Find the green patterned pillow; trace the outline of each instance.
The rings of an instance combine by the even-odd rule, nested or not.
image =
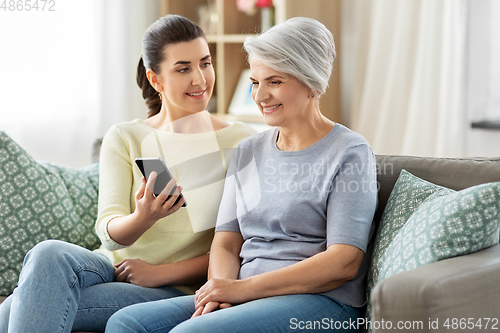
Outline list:
[[[421,204],[427,200],[452,193],[453,190],[428,182],[415,176],[403,169],[400,174],[397,181],[392,190],[385,208],[376,234],[371,265],[368,274],[367,288],[366,291],[368,303],[366,314],[367,321],[371,319],[371,305],[370,298],[371,290],[379,280],[379,273],[383,263],[382,257],[389,246],[395,237],[413,213]]]
[[[77,244],[92,250],[98,247],[100,243],[94,231],[94,226],[97,213],[98,183],[98,164],[79,169],[54,165],[44,162],[36,162],[6,134],[0,131],[0,295],[9,295],[17,284],[25,254],[39,242],[49,239],[58,239]]]
[[[385,252],[379,278],[381,280],[401,272],[444,259],[474,252],[495,245],[499,243],[500,212],[500,182],[484,184],[465,189],[424,203],[412,215]]]

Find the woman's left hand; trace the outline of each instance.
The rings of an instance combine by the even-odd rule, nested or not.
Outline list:
[[[253,291],[246,285],[246,280],[220,279],[210,279],[196,292],[195,299],[195,307],[197,311],[202,307],[204,307],[210,302],[237,304],[243,303],[254,299]]]
[[[156,287],[160,287],[162,284],[160,279],[156,279],[159,277],[160,273],[157,266],[151,265],[139,259],[126,259],[115,265],[116,268],[115,273],[115,278],[117,282],[126,282],[144,287],[148,287],[152,288]]]
[[[228,303],[210,302],[204,306],[197,308],[195,312],[192,316],[191,318],[194,318],[214,311],[218,309],[223,309],[227,308],[232,307],[232,304]]]

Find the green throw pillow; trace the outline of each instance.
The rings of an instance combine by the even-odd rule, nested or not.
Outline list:
[[[98,247],[100,243],[95,233],[94,228],[97,212],[98,188],[98,165],[94,164],[88,167],[79,169],[54,165],[44,162],[36,162],[5,133],[0,131],[0,295],[9,295],[17,284],[25,254],[39,242],[49,239],[59,239],[79,245],[92,250]]]
[[[500,212],[500,182],[484,184],[468,188],[424,203],[415,211],[387,249],[383,257],[383,263],[379,276],[380,280],[404,271],[444,259],[474,252],[495,245],[499,243]]]
[[[371,265],[368,274],[367,288],[366,291],[368,303],[366,313],[367,320],[371,319],[371,308],[370,295],[373,288],[378,281],[380,281],[379,274],[381,268],[383,264],[383,256],[389,246],[395,237],[413,213],[424,202],[429,199],[449,194],[455,191],[426,181],[415,176],[403,169],[400,174],[397,181],[394,186],[385,208],[376,234]]]

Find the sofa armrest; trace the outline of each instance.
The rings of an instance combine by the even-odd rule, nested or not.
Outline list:
[[[371,295],[372,311],[372,325],[380,327],[374,327],[373,332],[393,332],[400,321],[409,328],[410,324],[404,322],[412,323],[413,329],[405,329],[404,332],[436,332],[453,331],[481,332],[490,331],[484,327],[486,320],[482,320],[483,328],[473,325],[468,321],[471,317],[475,325],[480,318],[496,318],[489,322],[489,328],[496,322],[496,327],[500,330],[500,314],[498,310],[500,306],[500,244],[471,254],[444,260],[389,277],[376,285]],[[459,329],[452,329],[453,318],[467,322],[470,327]],[[391,325],[392,329],[381,326],[382,320]],[[448,318],[449,328],[443,326]],[[421,327],[416,328],[421,323]]]

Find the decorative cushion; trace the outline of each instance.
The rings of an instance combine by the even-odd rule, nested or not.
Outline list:
[[[97,214],[98,186],[98,163],[79,169],[54,165],[44,162],[36,162],[6,134],[0,131],[0,295],[9,295],[17,284],[25,254],[39,242],[49,239],[59,239],[79,245],[92,250],[98,247],[100,242],[94,231],[94,226]]]
[[[426,200],[449,194],[455,191],[438,185],[433,184],[415,176],[403,169],[400,174],[396,183],[393,188],[384,211],[376,234],[371,265],[368,273],[367,290],[366,289],[368,304],[366,314],[368,321],[371,317],[371,311],[370,294],[372,289],[379,280],[379,273],[383,263],[382,257],[393,240],[399,231],[405,224],[414,211]]]
[[[383,263],[379,275],[379,281],[395,274],[447,258],[470,253],[495,245],[499,243],[500,211],[500,182],[484,184],[465,189],[424,203],[415,211],[394,239],[385,252],[382,259]]]

